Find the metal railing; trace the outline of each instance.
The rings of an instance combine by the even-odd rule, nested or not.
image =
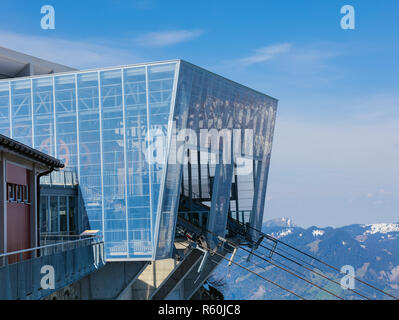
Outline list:
[[[207,226],[209,211],[181,211],[177,214],[185,220],[201,228],[206,228]],[[243,225],[249,224],[250,220],[251,212],[251,210],[242,210],[238,211],[231,211],[231,213],[230,218],[234,220]]]
[[[191,191],[192,199],[206,199],[206,201],[211,200],[212,196],[209,188],[205,188],[203,184],[202,186],[201,195],[200,197],[199,191],[198,189],[198,193],[192,189]],[[190,192],[189,188],[185,186],[183,190],[183,195],[189,198]]]
[[[75,171],[67,171],[61,170],[63,171],[53,171],[51,174],[41,177],[40,182],[41,185],[53,186],[72,187],[77,186],[78,184],[78,179]]]
[[[209,211],[182,211],[177,214],[185,220],[203,229],[207,227],[207,223],[208,219]]]
[[[61,252],[95,244],[102,243],[101,237],[95,236],[85,237],[87,238],[82,238],[75,240],[65,241],[49,244],[44,245],[39,247],[32,248],[11,252],[0,254],[0,267],[2,267],[42,256],[46,256]]]
[[[81,279],[91,273],[96,271],[105,265],[104,248],[104,242],[98,237],[91,236],[83,239],[62,242],[13,252],[5,253],[0,255],[0,300],[36,300],[41,299],[64,287]],[[52,286],[43,285],[44,274],[52,268]]]
[[[77,240],[84,239],[88,237],[88,235],[79,235],[75,234],[72,232],[50,232],[48,233],[41,233],[40,236],[40,241],[41,245],[44,245],[57,243],[61,242]]]
[[[231,218],[235,220],[244,225],[250,222],[251,210],[241,210],[239,211],[231,211]]]

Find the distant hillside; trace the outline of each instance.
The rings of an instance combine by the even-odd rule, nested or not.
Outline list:
[[[324,228],[312,227],[305,229],[294,225],[290,219],[284,218],[264,222],[263,231],[295,247],[340,269],[343,265],[350,265],[354,267],[356,277],[390,293],[399,296],[399,224],[395,223],[389,224],[353,225],[337,228]],[[294,296],[272,285],[237,266],[229,267],[226,271],[226,263],[217,268],[214,274],[213,279],[224,279],[226,284],[221,290],[226,299],[296,299]],[[235,261],[303,296],[308,299],[335,299],[332,295],[315,288],[303,281],[255,257],[251,257],[251,262],[246,261],[247,253],[240,249],[238,256]],[[311,276],[312,281],[340,296],[350,299],[359,299],[362,298],[316,275]],[[366,294],[371,298],[386,299],[390,298],[375,290],[371,289],[357,281],[354,289]],[[273,257],[274,261],[284,263],[286,267],[300,273],[308,278],[312,273],[275,254]],[[340,283],[342,276],[305,257],[304,261],[316,265],[327,275]],[[289,257],[288,253],[298,257],[304,258],[288,248],[280,245],[276,248],[286,250],[285,256]],[[265,248],[259,248],[266,254],[270,254]]]

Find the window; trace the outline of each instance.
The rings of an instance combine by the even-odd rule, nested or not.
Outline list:
[[[40,232],[46,233],[50,231],[49,228],[49,200],[47,196],[41,196],[40,199]]]
[[[11,183],[7,183],[7,200],[11,202],[17,201],[17,202],[29,204],[30,202],[29,190],[29,186],[27,185],[19,185]]]
[[[68,231],[67,228],[67,205],[67,197],[63,196],[59,197],[59,207],[60,225],[60,230],[61,232],[65,232]]]
[[[24,202],[28,203],[30,202],[29,191],[29,187],[30,186],[26,185],[24,186],[23,187],[23,196]]]
[[[16,186],[17,192],[17,200],[18,202],[22,202],[23,198],[23,187],[22,185],[18,185]]]
[[[8,185],[7,183],[8,196],[8,200],[11,201],[15,201],[15,185],[10,183]]]
[[[76,203],[76,199],[77,198],[70,196],[68,200],[69,206],[69,231],[72,232],[76,232],[75,223],[75,213]]]
[[[51,196],[50,199],[50,224],[50,232],[55,233],[55,232],[59,232],[59,218],[58,220],[59,214],[58,197],[56,196]]]

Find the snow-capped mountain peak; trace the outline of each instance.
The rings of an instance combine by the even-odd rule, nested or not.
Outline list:
[[[380,233],[384,234],[392,232],[399,232],[399,224],[391,223],[381,223],[379,224],[375,224],[363,225],[363,228],[369,228],[369,230],[367,230],[363,233],[366,235],[369,234],[373,234]]]
[[[318,229],[312,231],[312,235],[316,237],[317,236],[323,236],[325,232],[326,231],[320,230],[316,230]]]
[[[296,226],[292,221],[290,218],[277,218],[269,220],[263,223],[264,227],[284,227],[289,228],[296,227]]]

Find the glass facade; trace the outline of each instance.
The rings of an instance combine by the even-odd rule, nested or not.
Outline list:
[[[195,130],[228,128],[233,129],[254,129],[254,151],[253,158],[257,160],[257,173],[260,177],[253,189],[248,205],[252,210],[250,222],[258,228],[262,220],[270,153],[267,145],[272,139],[277,101],[271,98],[182,61],[172,61],[83,72],[78,71],[37,77],[6,80],[0,80],[0,133],[61,159],[69,171],[73,170],[77,173],[82,200],[91,229],[100,231],[104,237],[106,258],[110,260],[151,260],[170,257],[172,253],[183,166],[165,161],[173,156],[171,150],[173,130],[187,128]],[[210,217],[208,224],[209,229],[220,234],[225,233],[229,200],[234,167],[231,163],[214,167],[215,176]],[[75,206],[65,197],[50,197],[41,200],[41,208],[51,230],[70,230],[74,223],[70,216],[75,214]]]
[[[40,230],[41,234],[76,234],[76,220],[77,218],[75,214],[76,203],[77,199],[76,196],[40,196]]]
[[[234,162],[224,163],[220,158],[226,148],[224,141],[221,147],[217,146],[219,158],[216,165],[211,165],[200,163],[200,172],[211,171],[212,179],[211,185],[207,191],[211,198],[209,203],[210,211],[206,229],[221,236],[225,236],[228,213],[239,201],[242,209],[249,209],[249,223],[253,228],[261,229],[265,202],[268,172],[270,163],[271,151],[277,108],[277,100],[219,76],[182,60],[180,65],[173,119],[178,130],[185,129],[190,129],[196,133],[197,141],[197,148],[189,148],[191,153],[199,151],[203,152],[200,140],[202,129],[209,131],[214,129],[220,132],[224,129],[232,130],[238,130],[242,136],[236,140],[238,147],[231,142],[232,159],[250,158],[249,163],[257,163],[248,174],[238,174],[240,181],[245,181],[246,194],[240,190],[237,203],[230,201],[230,196],[234,174],[237,174]],[[181,177],[184,166],[174,165],[169,164],[166,171],[166,177],[163,189],[163,200],[160,212],[159,237],[157,241],[157,258],[166,257],[172,251],[176,220],[176,214],[179,204],[179,196],[182,185]],[[247,151],[248,138],[244,135],[246,129],[251,131],[252,148]],[[199,179],[197,174],[197,186],[193,183],[192,187],[202,186],[202,193],[206,191],[206,182]],[[180,147],[177,140],[176,151]],[[208,152],[214,152],[211,147]],[[248,185],[253,188],[248,190]],[[196,180],[193,175],[191,179]]]

